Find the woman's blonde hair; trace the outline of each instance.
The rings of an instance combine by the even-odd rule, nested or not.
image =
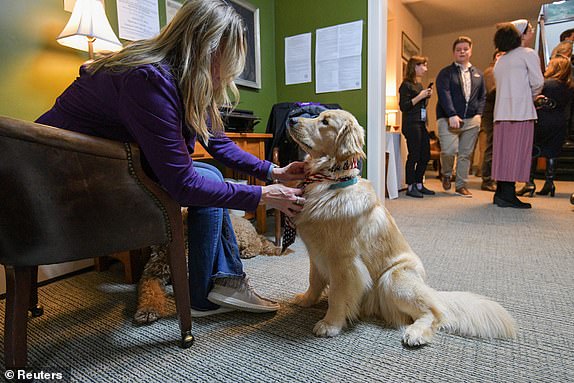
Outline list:
[[[569,41],[565,41],[561,42],[553,49],[551,54],[551,58],[558,56],[563,56],[568,58],[572,56],[573,50],[573,43]]]
[[[218,106],[232,104],[228,91],[232,93],[234,106],[239,102],[239,92],[233,80],[242,73],[245,63],[246,48],[245,29],[242,19],[230,5],[220,0],[187,0],[169,24],[154,38],[134,42],[118,52],[100,58],[89,65],[88,69],[92,74],[102,69],[114,71],[122,71],[145,64],[156,64],[163,61],[169,64],[178,84],[183,100],[187,125],[207,142],[211,133],[223,132],[223,125]],[[211,70],[215,60],[214,70],[219,65],[219,73],[213,73],[220,78],[218,83],[213,81]],[[206,120],[209,115],[211,122],[211,130],[207,125]]]
[[[408,61],[406,67],[404,77],[404,79],[413,83],[416,83],[416,66],[422,64],[426,64],[428,61],[427,57],[419,56],[412,56]]]
[[[544,74],[544,78],[553,78],[559,81],[564,82],[570,86],[572,86],[572,81],[571,74],[572,72],[570,59],[560,55],[557,55],[550,60]]]

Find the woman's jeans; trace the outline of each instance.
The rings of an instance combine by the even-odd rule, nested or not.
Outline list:
[[[188,211],[188,237],[189,255],[188,260],[189,282],[192,308],[199,310],[209,310],[218,308],[219,306],[208,301],[207,296],[213,285],[213,278],[230,277],[237,277],[241,278],[245,276],[239,254],[239,250],[227,209],[211,207],[199,207],[189,206]],[[194,166],[198,174],[204,177],[224,182],[223,177],[217,168],[209,164],[199,162],[195,162]]]

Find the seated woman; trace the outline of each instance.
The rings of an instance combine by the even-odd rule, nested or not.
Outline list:
[[[281,169],[240,149],[224,133],[219,107],[230,103],[229,90],[234,96],[235,103],[239,102],[239,93],[233,81],[243,71],[246,51],[245,27],[241,18],[228,2],[221,0],[190,0],[185,2],[173,19],[156,37],[134,42],[118,52],[104,56],[81,67],[79,76],[56,101],[53,108],[40,117],[37,122],[114,140],[135,142],[140,146],[149,172],[181,206],[188,206],[189,256],[188,265],[192,315],[202,316],[235,309],[256,312],[277,311],[279,305],[258,295],[249,285],[239,256],[239,252],[227,209],[255,210],[260,203],[278,209],[291,217],[302,208],[301,190],[278,184],[259,186],[226,183],[216,167],[192,162],[191,156],[198,139],[214,158],[226,166],[262,179],[285,181],[304,179],[303,162],[295,162]]]

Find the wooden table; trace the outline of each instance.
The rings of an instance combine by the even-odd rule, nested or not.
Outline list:
[[[238,145],[242,149],[252,154],[261,159],[265,159],[265,144],[266,140],[271,139],[274,135],[266,133],[237,133],[227,132],[226,135]],[[255,213],[256,221],[257,222],[256,226],[258,233],[264,233],[266,230],[266,210],[265,205],[259,205]],[[247,176],[241,173],[226,168],[224,176],[227,177],[237,179],[247,179],[249,184],[256,185],[265,185],[265,182],[251,176]],[[213,157],[205,150],[201,144],[196,143],[195,147],[195,151],[191,158],[194,160],[204,160],[213,159]]]

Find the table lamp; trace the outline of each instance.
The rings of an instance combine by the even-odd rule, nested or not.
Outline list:
[[[399,109],[398,106],[397,95],[393,95],[391,96],[386,96],[386,105],[385,109],[386,125],[386,130],[390,130],[390,128],[397,125],[396,117]]]
[[[122,44],[116,36],[111,27],[105,13],[104,7],[101,0],[77,0],[75,4],[69,20],[65,27],[58,37],[57,42],[65,46],[88,52],[91,61],[94,57],[94,52],[105,51],[117,51],[122,48]]]

